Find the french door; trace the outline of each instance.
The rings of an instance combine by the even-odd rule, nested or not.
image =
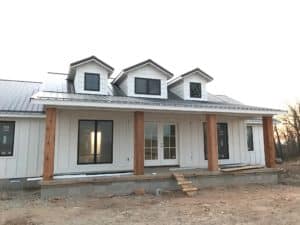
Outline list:
[[[177,139],[177,133],[176,124],[171,123],[151,122],[145,122],[145,166],[176,165],[178,164]]]

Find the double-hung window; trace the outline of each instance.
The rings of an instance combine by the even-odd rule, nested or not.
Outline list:
[[[79,120],[78,143],[78,164],[86,164],[107,163],[112,163],[113,157],[113,121],[109,120]]]

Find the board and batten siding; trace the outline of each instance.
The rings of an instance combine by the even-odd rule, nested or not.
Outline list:
[[[57,115],[57,124],[55,150],[55,165],[54,174],[60,174],[99,172],[128,171],[133,171],[133,112],[92,111],[82,111],[58,110]],[[187,116],[183,114],[155,113],[145,112],[145,122],[174,123],[177,127],[177,142],[179,162],[179,167],[194,168],[207,168],[207,161],[204,156],[203,122],[205,122],[205,115],[192,115]],[[77,165],[78,143],[78,120],[91,120],[113,120],[114,125],[113,130],[113,163],[109,164],[91,164]],[[254,129],[254,140],[255,150],[252,152],[248,152],[247,143],[246,124],[244,119],[239,117],[223,117],[217,116],[217,121],[227,123],[228,125],[229,159],[219,160],[219,164],[245,163],[258,164],[264,164],[262,128],[258,126]],[[256,154],[253,158],[251,154]]]
[[[45,127],[45,123],[44,119],[30,118],[0,118],[1,121],[15,121],[15,130],[13,152],[13,156],[3,157],[0,156],[0,179],[11,178],[38,177],[42,175],[43,159],[44,141]]]
[[[263,128],[261,124],[247,124],[253,127],[253,144],[254,150],[252,151],[248,151],[247,162],[247,163],[252,164],[260,164],[265,165],[264,143],[263,136]]]
[[[205,115],[192,115],[187,116],[182,114],[152,113],[145,113],[145,121],[151,122],[174,123],[177,125],[177,142],[179,149],[179,167],[196,168],[208,168],[207,159],[205,161],[204,148],[203,124],[205,121]],[[227,123],[228,129],[229,159],[225,159],[219,160],[219,164],[249,163],[254,164],[260,164],[264,165],[264,156],[263,139],[262,128],[258,127],[254,131],[254,137],[255,149],[253,153],[257,157],[251,161],[247,146],[247,141],[246,124],[244,119],[239,117],[227,117],[217,116],[217,122]]]
[[[115,112],[99,110],[100,111],[81,111],[59,110],[57,112],[57,123],[55,147],[55,159],[54,174],[62,174],[88,172],[99,172],[122,171],[133,170],[133,112]],[[113,163],[97,164],[77,164],[78,144],[78,128],[79,120],[113,120]]]

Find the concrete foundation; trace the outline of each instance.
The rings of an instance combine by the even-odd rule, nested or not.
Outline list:
[[[144,189],[146,193],[150,193],[154,194],[160,191],[166,191],[179,190],[179,187],[171,174],[167,174],[163,175],[149,175],[121,177],[107,178],[67,180],[58,180],[43,182],[41,182],[41,198],[46,199],[56,197],[95,196],[118,195],[132,194],[136,189]],[[200,189],[219,186],[232,186],[254,184],[278,184],[278,179],[279,171],[272,169],[263,169],[254,172],[247,171],[232,173],[195,173],[193,172],[184,174],[187,179],[192,181],[194,185]]]

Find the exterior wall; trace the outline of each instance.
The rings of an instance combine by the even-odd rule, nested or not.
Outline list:
[[[198,75],[196,74],[192,74],[190,75],[183,78],[183,79],[173,86],[171,86],[170,90],[178,96],[185,100],[190,100],[207,101],[208,98],[207,93],[206,87],[207,81]],[[202,93],[202,97],[200,98],[191,98],[190,95],[190,82],[191,82],[201,83]]]
[[[55,159],[54,174],[72,173],[89,172],[124,171],[133,169],[133,112],[124,112],[98,111],[83,111],[57,110],[57,117],[56,139],[55,148]],[[83,119],[94,120],[113,120],[113,164],[95,164],[77,165],[77,160],[78,126],[79,120],[85,120]]]
[[[126,77],[119,86],[121,89],[125,94],[126,95],[128,95],[128,82],[127,77]]]
[[[127,79],[124,79],[120,85],[120,87],[128,96],[139,97],[158,98],[162,98],[166,99],[168,97],[167,92],[167,77],[160,71],[154,67],[150,65],[145,66],[128,73],[127,75]],[[149,95],[135,94],[135,79],[136,77],[143,78],[160,79],[161,81],[161,95]]]
[[[253,142],[254,150],[252,151],[248,151],[247,162],[247,163],[254,164],[261,164],[265,165],[264,145],[263,134],[263,128],[261,124],[248,124],[253,127]]]
[[[184,90],[184,99],[187,100],[205,100],[205,101],[207,100],[206,81],[198,75],[196,74],[192,74],[184,78],[184,82],[183,86]],[[201,83],[202,93],[202,98],[191,98],[190,95],[190,82],[196,82]]]
[[[179,163],[180,167],[184,167],[207,168],[207,160],[205,160],[204,151],[203,124],[205,121],[205,115],[191,115],[187,116],[182,114],[167,114],[145,113],[145,121],[156,121],[176,124],[178,132],[177,139],[179,154]],[[247,147],[247,140],[245,119],[237,117],[223,117],[217,116],[217,122],[223,122],[228,124],[229,159],[219,160],[219,164],[246,163],[250,163],[248,159],[249,155]],[[263,155],[263,148],[261,148],[257,151],[257,155]],[[262,133],[255,136],[255,138],[263,138]],[[260,164],[264,164],[264,160],[258,159]]]
[[[170,91],[177,95],[178,96],[183,99],[185,98],[184,85],[183,79],[182,81],[178,82],[179,83],[174,86],[170,88]]]
[[[13,156],[9,157],[0,157],[0,179],[9,178],[35,177],[42,175],[43,161],[44,144],[44,140],[45,124],[44,119],[28,118],[0,118],[0,120],[5,121],[15,121],[15,130],[14,143]]]
[[[76,72],[74,79],[74,85],[76,94],[77,93],[90,94],[94,94],[107,95],[108,93],[108,71],[101,67],[96,63],[95,62],[91,62],[77,67]],[[84,75],[86,72],[95,73],[99,73],[100,75],[100,91],[88,91],[84,90]]]
[[[55,163],[54,174],[62,174],[86,172],[102,172],[125,171],[133,170],[133,112],[90,111],[84,111],[58,110],[57,119],[57,125],[55,151]],[[207,161],[204,157],[203,123],[205,120],[205,115],[189,115],[188,117],[184,114],[154,113],[145,113],[145,122],[175,123],[177,126],[177,143],[179,162],[179,167],[207,168]],[[113,135],[113,164],[99,164],[77,165],[78,121],[82,119],[109,120],[114,120]],[[245,163],[258,164],[264,164],[263,139],[261,126],[254,129],[254,142],[255,148],[254,152],[248,152],[247,145],[246,124],[244,119],[239,117],[223,117],[217,116],[218,122],[224,122],[228,124],[229,159],[219,160],[219,164]]]

